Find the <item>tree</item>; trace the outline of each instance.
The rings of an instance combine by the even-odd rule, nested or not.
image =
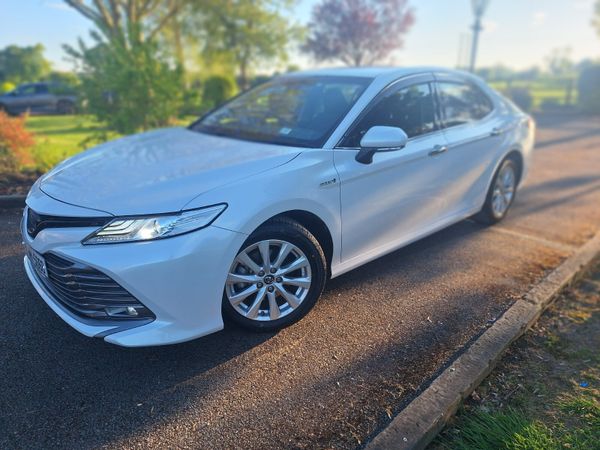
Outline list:
[[[290,0],[206,0],[202,2],[196,2],[191,5],[195,12],[193,20],[197,26],[198,36],[204,42],[203,53],[208,60],[218,57],[229,56],[229,60],[237,69],[240,86],[244,89],[249,86],[249,80],[253,68],[263,62],[286,61],[288,45],[299,35],[299,28],[289,23],[284,13],[294,3]]]
[[[415,20],[413,11],[408,5],[408,0],[324,0],[314,7],[309,25],[309,35],[303,47],[304,51],[320,61],[335,60],[340,60],[346,64],[355,66],[368,65],[384,60],[395,50],[403,47],[403,37],[408,32]]]
[[[183,0],[64,0],[96,25],[96,29],[90,33],[96,45],[88,48],[80,39],[78,48],[65,46],[65,50],[81,65],[82,90],[90,111],[107,124],[109,128],[124,134],[168,124],[171,118],[178,113],[182,102],[181,88],[183,84],[182,69],[178,66],[173,67],[173,59],[159,50],[158,35],[173,19],[183,4]]]
[[[81,85],[89,110],[101,121],[107,124],[109,129],[122,133],[129,133],[167,125],[173,117],[177,115],[182,104],[182,74],[180,68],[172,68],[161,55],[155,42],[139,42],[130,47],[126,47],[119,42],[106,43],[97,33],[91,33],[96,45],[90,48],[80,41],[78,50],[71,47],[66,48],[67,52],[81,63]]]
[[[573,75],[575,71],[575,65],[571,58],[572,50],[567,47],[565,48],[561,48],[553,49],[550,54],[546,57],[546,61],[549,72],[554,76],[558,78],[564,78]]]
[[[590,114],[600,114],[600,65],[594,65],[582,70],[578,83],[578,102],[581,109],[583,111]]]
[[[135,45],[147,41],[151,41],[157,37],[159,33],[175,16],[183,5],[183,0],[112,0],[108,1],[100,0],[64,0],[67,4],[94,23],[99,30],[109,42],[117,42],[125,48],[130,48]]]
[[[44,58],[44,47],[40,43],[34,46],[22,47],[12,45],[0,50],[0,82],[10,82],[16,84],[27,82],[35,82],[40,80],[50,73],[50,63]]]

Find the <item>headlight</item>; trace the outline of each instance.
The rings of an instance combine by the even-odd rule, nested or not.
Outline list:
[[[83,245],[143,241],[166,238],[179,235],[200,229],[208,226],[227,208],[226,203],[194,210],[190,210],[175,214],[140,217],[115,218],[102,228],[96,231],[82,241]]]

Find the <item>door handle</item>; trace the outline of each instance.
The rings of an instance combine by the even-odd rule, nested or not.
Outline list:
[[[448,149],[448,147],[447,146],[437,145],[429,152],[429,156],[436,156],[440,154],[445,153]]]
[[[499,136],[504,132],[501,129],[496,127],[497,128],[493,128],[490,134],[490,136],[494,137],[495,136]]]

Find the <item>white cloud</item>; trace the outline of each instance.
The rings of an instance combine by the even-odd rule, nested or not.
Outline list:
[[[483,30],[487,33],[493,33],[498,30],[499,26],[500,25],[496,22],[491,20],[483,19],[482,23],[483,27]]]
[[[575,0],[573,3],[574,8],[581,11],[584,10],[589,10],[591,13],[593,6],[594,0]]]
[[[533,14],[532,18],[531,23],[533,27],[540,27],[544,25],[546,21],[547,16],[545,12],[543,11],[537,11]]]
[[[59,1],[47,1],[43,3],[43,5],[49,8],[60,10],[70,11],[72,9],[67,4]]]

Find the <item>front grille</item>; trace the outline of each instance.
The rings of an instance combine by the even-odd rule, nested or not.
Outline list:
[[[104,319],[143,319],[154,318],[153,313],[115,281],[105,274],[86,265],[68,260],[51,253],[46,253],[44,257],[48,274],[48,278],[38,273],[38,277],[59,302],[75,314],[89,318]],[[127,312],[128,307],[134,308],[137,315],[132,315]]]
[[[28,235],[32,238],[35,238],[40,231],[47,228],[58,228],[81,227],[95,227],[99,228],[107,224],[113,218],[109,217],[62,217],[38,214],[30,208],[27,208],[26,219],[26,226]]]

